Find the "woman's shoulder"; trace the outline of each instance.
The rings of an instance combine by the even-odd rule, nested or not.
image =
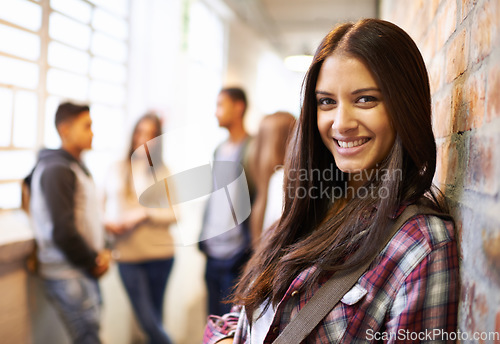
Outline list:
[[[454,255],[454,249],[450,249],[450,246],[456,245],[453,221],[447,217],[442,217],[431,214],[422,213],[414,216],[407,220],[399,229],[382,251],[379,258],[373,266],[377,273],[368,276],[370,283],[377,284],[377,276],[385,276],[389,279],[393,278],[402,283],[422,262],[427,261],[427,258],[436,255]]]
[[[438,244],[442,242],[454,240],[454,222],[452,216],[448,214],[440,212],[428,207],[419,207],[416,215],[410,218],[402,227],[408,230],[416,230],[421,232],[431,244]]]
[[[419,246],[426,251],[432,251],[445,244],[456,241],[455,234],[455,228],[453,220],[449,215],[443,214],[427,213],[424,211],[412,217],[405,222],[394,236],[389,245],[396,245],[406,250],[410,247]]]

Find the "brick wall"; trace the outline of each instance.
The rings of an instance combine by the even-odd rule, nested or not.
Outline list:
[[[500,0],[381,0],[380,5],[381,18],[395,23],[407,31],[417,43],[425,59],[430,76],[433,105],[433,123],[438,149],[438,163],[435,182],[449,199],[457,224],[460,249],[462,286],[458,329],[472,337],[474,332],[500,331],[500,31]],[[471,340],[462,342],[496,343],[500,341],[487,340]]]

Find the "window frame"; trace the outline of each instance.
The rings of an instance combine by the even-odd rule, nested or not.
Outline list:
[[[1,51],[0,56],[16,60],[35,64],[38,68],[38,83],[35,89],[0,82],[0,88],[10,90],[12,94],[12,106],[10,115],[10,130],[5,130],[11,134],[7,145],[0,146],[0,154],[7,152],[31,152],[36,155],[39,150],[47,144],[46,120],[54,115],[47,112],[47,104],[49,99],[56,97],[63,100],[107,106],[119,111],[125,119],[127,112],[127,101],[129,90],[129,71],[130,57],[129,52],[130,46],[131,0],[123,0],[126,7],[126,13],[122,14],[112,12],[108,7],[104,7],[90,0],[80,0],[91,7],[91,16],[89,22],[85,23],[64,13],[58,11],[52,8],[50,0],[22,0],[37,5],[41,7],[41,24],[39,29],[35,31],[6,20],[0,18],[0,24],[22,31],[37,35],[40,40],[40,53],[38,59],[32,60]],[[90,41],[96,35],[104,35],[124,45],[127,53],[125,61],[117,62],[92,52],[92,43],[85,50],[79,49],[63,42],[50,37],[49,32],[50,17],[52,13],[57,13],[73,21],[77,22],[90,28]],[[37,100],[36,113],[36,124],[34,146],[28,147],[18,147],[14,146],[15,138],[15,117],[16,107],[15,103],[16,93],[26,91],[31,92],[35,94]],[[85,77],[88,81],[85,99],[78,99],[49,92],[47,82],[47,77],[50,70],[58,70]],[[63,45],[83,52],[89,56],[89,61],[86,73],[82,74],[49,65],[48,56],[50,42],[57,42]],[[93,16],[96,11],[102,11],[124,22],[127,28],[127,36],[122,39],[108,34],[93,27]],[[105,79],[96,77],[91,75],[92,58],[103,59],[113,64],[118,65],[126,71],[124,80],[117,82],[111,82]],[[90,91],[93,82],[98,83],[103,82],[110,83],[122,90],[125,95],[119,104],[110,104],[92,100]],[[0,179],[0,187],[10,184],[17,183],[21,192],[22,177],[18,178]],[[3,199],[0,204],[0,211],[6,210],[19,209],[20,204],[3,208],[1,207],[4,202]]]

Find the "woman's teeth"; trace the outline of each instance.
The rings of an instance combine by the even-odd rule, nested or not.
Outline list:
[[[354,141],[349,141],[349,142],[337,140],[338,143],[340,147],[345,148],[350,148],[359,146],[367,142],[370,139],[364,138],[366,139],[362,139]]]

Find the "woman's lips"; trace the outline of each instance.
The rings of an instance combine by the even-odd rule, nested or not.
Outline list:
[[[354,155],[358,153],[360,151],[364,149],[366,143],[370,141],[370,138],[360,138],[358,139],[342,140],[334,139],[336,149],[339,154],[344,155]]]
[[[361,138],[361,139],[345,141],[341,140],[336,140],[337,144],[342,148],[351,148],[360,146],[369,141],[369,138]]]

